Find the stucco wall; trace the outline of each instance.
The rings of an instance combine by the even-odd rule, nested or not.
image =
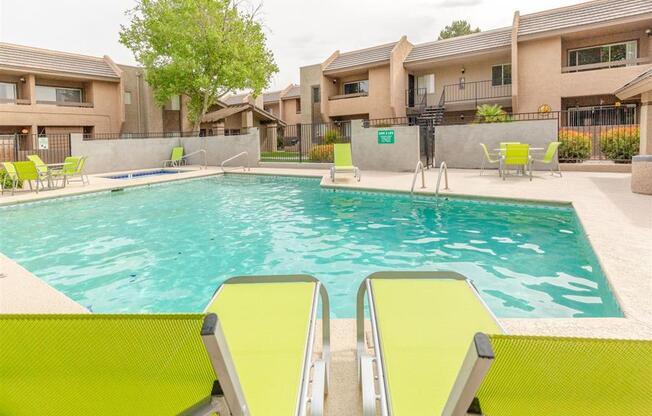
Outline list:
[[[301,113],[301,123],[305,124],[309,124],[313,122],[312,104],[311,97],[311,88],[315,85],[320,85],[321,81],[321,64],[317,64],[315,65],[306,66],[300,68],[300,95],[302,112]],[[320,115],[314,115],[317,117]]]
[[[260,158],[260,149],[258,129],[251,129],[248,134],[233,136],[216,136],[210,137],[135,139],[105,140],[95,140],[83,141],[81,135],[77,134],[71,135],[71,154],[87,156],[86,173],[100,173],[152,168],[160,168],[164,160],[169,159],[173,147],[183,146],[185,154],[189,154],[202,148],[207,151],[207,164],[218,167],[222,161],[243,151],[249,152],[249,162],[256,165]],[[190,158],[189,163],[196,164],[202,163],[199,155]]]
[[[561,83],[562,51],[561,37],[552,37],[544,39],[522,42],[518,45],[518,112],[536,112],[541,104],[549,104],[554,111],[561,110],[561,98],[562,94]]]
[[[449,126],[437,126],[435,138],[435,156],[437,167],[444,160],[449,168],[480,168],[484,155],[479,143],[484,143],[490,152],[495,153],[494,149],[501,147],[499,142],[514,141],[530,144],[531,147],[546,148],[549,143],[557,140],[557,120],[537,120],[505,123],[453,125]],[[543,151],[534,154],[535,158],[543,157]],[[486,167],[497,169],[497,164]],[[547,165],[544,169],[549,169],[551,165]],[[535,169],[540,166],[535,165]]]
[[[385,128],[363,128],[361,120],[352,120],[352,139],[351,137],[353,163],[362,170],[387,171],[413,171],[420,158],[419,126],[400,126]],[[395,144],[378,144],[377,134],[379,130],[395,130]]]
[[[403,64],[405,59],[413,49],[413,45],[408,41],[406,36],[403,36],[393,49],[390,57],[389,80],[390,105],[394,117],[406,117],[406,102],[407,78],[407,72]]]
[[[281,101],[283,110],[283,121],[288,125],[294,125],[302,123],[302,116],[301,112],[297,113],[297,104],[299,103],[299,99],[293,99],[285,99]]]

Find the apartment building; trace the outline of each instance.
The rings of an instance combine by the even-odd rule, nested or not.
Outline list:
[[[473,114],[479,104],[499,104],[509,111],[521,113],[556,110],[578,109],[578,118],[585,114],[582,110],[611,105],[623,108],[640,105],[640,96],[622,100],[616,97],[615,91],[652,67],[652,3],[648,0],[598,0],[526,15],[515,13],[512,26],[490,30],[466,36],[414,45],[405,36],[395,42],[344,53],[336,51],[323,62],[300,68],[301,123],[316,123],[360,118],[379,119],[418,115],[428,108],[439,108],[453,118]]]

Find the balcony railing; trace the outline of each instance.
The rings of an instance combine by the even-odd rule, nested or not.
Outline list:
[[[494,99],[511,97],[512,93],[512,88],[511,84],[499,85],[493,85],[493,80],[483,80],[485,81],[467,82],[445,85],[440,102],[440,106],[446,103],[472,102],[477,106],[479,102]]]
[[[38,100],[35,102],[38,104],[52,105],[70,107],[82,107],[89,108],[93,107],[93,103],[87,102],[78,102],[60,101]]]
[[[336,100],[354,98],[363,97],[367,97],[369,93],[363,92],[361,93],[357,93],[347,94],[337,95],[329,97],[329,100]]]
[[[615,68],[630,66],[643,65],[652,63],[652,58],[648,57],[641,58],[606,62],[591,64],[579,65],[562,67],[562,73],[580,72],[604,69]]]
[[[0,98],[0,104],[12,104],[25,105],[29,105],[31,100],[27,99],[22,99],[4,98]]]
[[[468,82],[445,85],[440,96],[438,98],[435,93],[427,92],[426,88],[410,89],[406,91],[408,108],[423,108],[437,105],[443,106],[447,103],[471,103],[475,106],[481,103],[501,98],[508,98],[512,96],[512,88],[511,84],[499,85],[493,85],[493,80],[486,80],[482,81]]]

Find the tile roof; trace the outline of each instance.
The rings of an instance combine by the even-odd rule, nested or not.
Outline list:
[[[639,15],[652,14],[652,1],[648,0],[597,0],[575,5],[521,16],[519,26],[519,36],[528,35],[586,25],[601,23]]]
[[[278,91],[267,92],[263,93],[263,101],[264,103],[277,102],[280,100],[280,97],[282,90],[278,90]]]
[[[651,68],[646,71],[642,73],[621,87],[615,92],[616,94],[645,80],[652,78],[652,68]]]
[[[90,76],[119,79],[119,76],[107,62],[102,58],[72,54],[28,47],[4,43],[0,43],[0,66],[30,69]]]
[[[364,65],[383,62],[389,60],[392,51],[397,42],[394,42],[364,49],[343,53],[339,54],[324,70],[327,71],[343,69]]]
[[[442,58],[449,56],[482,51],[511,46],[511,39],[512,27],[506,27],[448,39],[415,45],[405,61],[407,63],[425,60]]]
[[[231,95],[226,97],[221,100],[228,105],[240,104],[244,104],[244,100],[249,94],[247,93],[243,93],[245,94],[241,94]]]
[[[300,97],[300,85],[292,85],[286,94],[283,98],[284,99],[296,98]]]

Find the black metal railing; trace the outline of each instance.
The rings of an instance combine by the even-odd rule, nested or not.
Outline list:
[[[457,103],[466,102],[473,103],[474,107],[480,104],[486,103],[493,99],[512,97],[512,88],[511,84],[495,85],[492,80],[482,80],[484,81],[465,82],[461,82],[454,84],[449,84],[444,86],[440,100],[440,105],[444,105],[447,103]]]
[[[9,135],[0,135],[0,162],[7,162],[27,160],[27,155],[38,155],[46,164],[53,163],[63,163],[66,157],[71,156],[70,134],[49,134],[45,135],[25,134],[11,134]]]
[[[283,126],[260,127],[261,152],[261,162],[298,162],[333,163],[333,143],[350,143],[351,137],[351,121],[330,122],[328,123],[300,124]]]
[[[410,108],[421,109],[426,107],[433,106],[438,104],[437,98],[434,92],[430,92],[425,88],[406,89],[406,99],[407,107]]]
[[[373,128],[378,128],[398,126],[410,126],[417,125],[417,116],[412,116],[410,117],[384,118],[363,120],[363,127],[366,128],[372,127]]]

